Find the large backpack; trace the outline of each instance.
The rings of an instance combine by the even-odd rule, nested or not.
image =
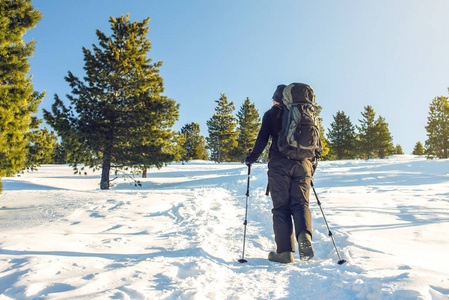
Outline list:
[[[315,114],[315,98],[313,89],[308,85],[300,83],[292,83],[283,89],[283,99],[282,128],[278,137],[278,146],[280,153],[291,159],[296,160],[312,159],[321,155],[322,148],[319,129]]]

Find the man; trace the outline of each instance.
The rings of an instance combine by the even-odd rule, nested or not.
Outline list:
[[[292,216],[294,222],[295,232],[299,247],[300,259],[306,261],[312,259],[314,254],[312,246],[312,228],[311,215],[309,207],[309,194],[312,175],[316,166],[316,159],[312,160],[307,159],[299,161],[293,160],[286,157],[279,152],[278,145],[278,135],[282,128],[283,98],[283,92],[286,85],[279,85],[276,89],[273,95],[273,107],[265,113],[263,117],[261,128],[252,151],[246,158],[245,162],[248,166],[257,161],[267,144],[271,136],[272,142],[269,152],[268,175],[268,182],[273,204],[272,215],[273,213],[273,227],[275,236],[276,250],[269,253],[268,260],[283,263],[290,263],[294,261],[293,257],[294,247],[294,239],[292,239],[293,229]]]

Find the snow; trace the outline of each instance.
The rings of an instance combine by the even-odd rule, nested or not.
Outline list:
[[[296,252],[294,264],[279,264],[267,260],[268,252],[274,249],[271,215],[271,199],[265,195],[267,165],[254,164],[251,174],[245,264],[238,263],[242,253],[246,194],[247,166],[240,164],[193,161],[186,164],[173,164],[158,170],[150,170],[148,179],[140,179],[143,187],[135,187],[131,180],[116,179],[113,188],[107,191],[99,190],[100,172],[89,172],[87,176],[75,175],[68,165],[43,165],[39,171],[2,179],[4,190],[0,197],[0,300],[7,299],[449,299],[449,235],[449,160],[427,160],[422,157],[402,155],[382,160],[353,160],[321,162],[314,178],[314,184],[340,254],[346,263],[338,266],[338,258],[315,198],[311,192],[315,257],[311,262],[301,262]]]

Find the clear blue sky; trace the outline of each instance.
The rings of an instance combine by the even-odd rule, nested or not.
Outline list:
[[[64,78],[69,70],[79,77],[84,77],[82,47],[91,48],[91,44],[97,44],[96,29],[109,34],[109,18],[129,14],[132,22],[151,16],[149,36],[152,46],[149,56],[155,61],[162,61],[161,74],[164,80],[166,95],[181,104],[179,120],[173,129],[178,130],[185,124],[193,121],[199,123],[203,135],[207,135],[206,121],[213,115],[217,100],[223,92],[235,105],[237,112],[247,96],[255,103],[261,115],[271,106],[271,97],[277,85],[282,83],[301,82],[309,84],[315,89],[317,101],[323,108],[324,127],[328,129],[337,111],[344,111],[356,126],[365,105],[371,105],[377,114],[385,117],[395,144],[401,144],[405,153],[410,153],[418,140],[424,142],[426,138],[425,127],[431,100],[438,96],[448,96],[449,76],[449,0],[414,0],[336,1],[332,0],[312,1],[233,0],[223,1],[197,0],[187,1],[163,0],[80,0],[72,1],[50,0],[35,0],[31,3],[43,14],[43,20],[25,35],[26,40],[34,39],[37,43],[35,54],[30,60],[35,91],[46,90],[47,94],[40,107],[49,110],[57,93],[63,99],[71,91]]]

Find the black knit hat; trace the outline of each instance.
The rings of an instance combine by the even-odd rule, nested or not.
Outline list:
[[[282,84],[280,85],[278,85],[273,95],[272,100],[276,101],[277,102],[282,103],[283,93],[283,91],[286,86],[287,85]]]

